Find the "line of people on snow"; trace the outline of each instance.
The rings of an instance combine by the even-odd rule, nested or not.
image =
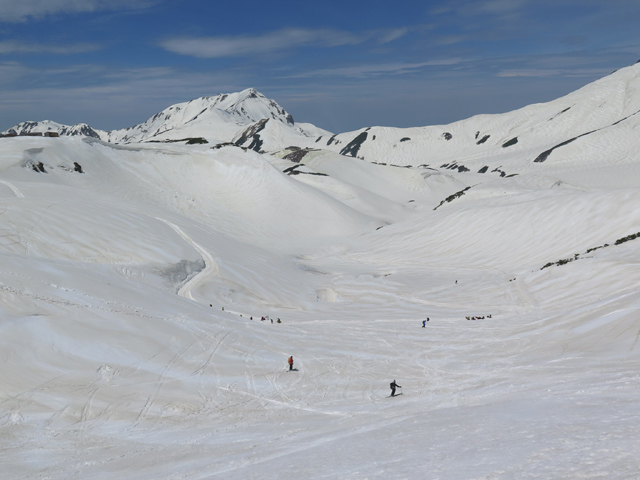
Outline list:
[[[472,316],[474,317],[465,316],[466,320],[478,320],[485,319],[485,316]],[[486,318],[492,318],[492,316],[491,315],[487,315]]]
[[[263,316],[261,317],[261,321],[270,321],[272,325],[274,322],[274,320],[267,315],[268,316]],[[275,323],[282,323],[281,319],[279,318],[278,317]],[[250,316],[250,320],[253,320],[253,316]],[[224,309],[226,308],[222,307],[222,311],[226,310]],[[210,303],[210,307],[213,307],[212,303],[211,305]],[[240,313],[240,317],[243,317],[242,313],[241,315]]]

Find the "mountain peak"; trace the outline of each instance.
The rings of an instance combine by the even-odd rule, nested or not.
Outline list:
[[[141,124],[128,128],[107,132],[94,129],[84,123],[71,126],[63,125],[52,121],[30,122],[23,122],[9,129],[6,133],[23,134],[39,132],[56,131],[61,135],[80,135],[89,136],[116,143],[142,142],[152,140],[172,140],[190,137],[203,137],[223,142],[231,140],[241,129],[265,119],[276,121],[288,127],[294,127],[295,123],[292,116],[275,101],[266,97],[254,88],[248,88],[238,92],[197,98],[186,102],[173,105],[156,114]]]

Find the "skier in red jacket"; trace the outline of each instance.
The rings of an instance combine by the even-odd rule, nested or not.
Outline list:
[[[291,355],[288,360],[289,367],[289,371],[292,371],[293,369],[293,358]]]

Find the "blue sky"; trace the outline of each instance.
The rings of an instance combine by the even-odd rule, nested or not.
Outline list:
[[[562,96],[619,68],[635,63],[640,57],[640,0],[488,0],[302,1],[132,0],[0,0],[0,131],[22,121],[47,119],[67,124],[84,122],[106,131],[136,125],[172,104],[203,96],[255,88],[287,109],[296,121],[309,122],[337,133],[374,125],[404,127],[443,124],[481,113],[499,113]]]

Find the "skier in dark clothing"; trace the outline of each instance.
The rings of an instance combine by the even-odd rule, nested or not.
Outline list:
[[[425,328],[426,326],[426,320],[423,320],[422,324],[422,328]]]
[[[395,380],[392,380],[394,381],[390,383],[391,392],[391,396],[395,396],[395,394],[396,388],[402,388],[399,384],[398,386]]]

